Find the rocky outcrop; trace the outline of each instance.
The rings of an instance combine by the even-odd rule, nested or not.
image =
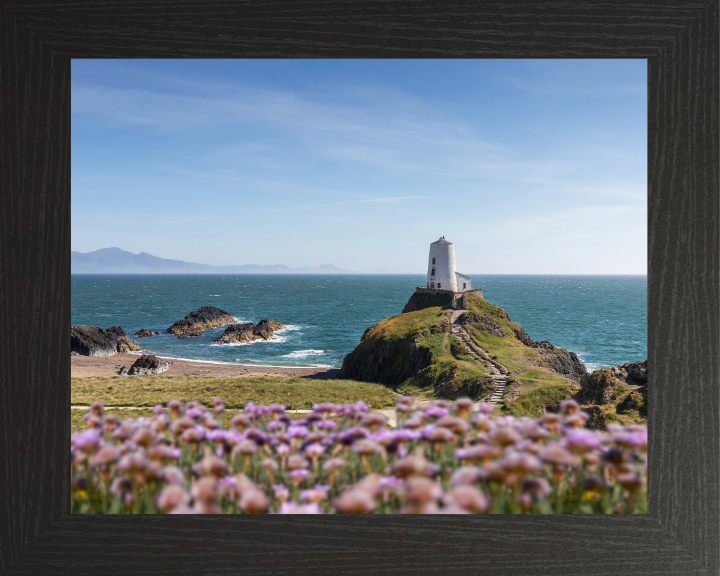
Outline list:
[[[137,332],[134,335],[141,338],[147,337],[151,337],[153,336],[153,332],[147,329],[142,329]]]
[[[379,336],[383,324],[393,319],[387,319],[367,329],[363,335],[360,343],[353,352],[345,356],[342,367],[336,378],[350,379],[394,385],[402,383],[430,366],[432,359],[431,350],[420,343],[421,339],[427,335],[447,332],[450,328],[450,318],[446,316],[439,319],[438,323],[430,329],[420,332],[414,337],[407,339],[390,339]]]
[[[105,333],[116,340],[116,351],[119,353],[124,353],[132,351],[138,351],[142,348],[134,341],[131,341],[121,326],[114,326],[107,329]]]
[[[557,373],[576,381],[580,381],[584,377],[588,375],[586,367],[579,359],[575,353],[563,348],[559,348],[546,341],[542,341],[534,346],[541,355],[539,362],[543,366],[549,368]]]
[[[117,344],[118,338],[115,333],[106,333],[103,328],[83,325],[79,325],[71,327],[71,351],[81,355],[99,357],[107,357],[114,356],[117,352]]]
[[[217,343],[232,343],[249,342],[260,339],[269,340],[273,336],[275,331],[285,329],[284,325],[277,321],[269,319],[263,319],[256,325],[251,323],[241,324],[235,324],[227,327],[222,335],[213,341]]]
[[[127,372],[127,375],[161,374],[167,371],[173,363],[161,359],[154,355],[142,355],[136,360]]]
[[[116,347],[118,353],[124,353],[132,351],[137,351],[141,350],[141,346],[137,345],[136,341],[130,341],[128,336],[124,336],[119,337],[117,342]]]
[[[647,372],[647,360],[630,363],[626,363],[622,365],[611,368],[612,373],[614,377],[630,385],[646,386],[648,381]]]
[[[438,306],[444,309],[452,308],[454,295],[453,291],[416,291],[410,298],[401,312],[406,313],[433,307]]]
[[[611,369],[596,370],[582,378],[580,391],[576,395],[576,399],[582,404],[588,404],[592,403],[605,404],[609,402],[612,398],[612,391],[613,379]]]
[[[185,334],[195,336],[199,336],[202,330],[223,326],[231,323],[235,321],[234,317],[225,311],[211,306],[205,306],[196,311],[190,313],[167,329],[168,333],[178,336]]]
[[[581,389],[576,395],[577,400],[583,404],[597,403],[602,404],[608,404],[613,398],[613,387],[618,383],[642,387],[636,389],[638,394],[645,394],[647,383],[647,360],[639,362],[629,363],[614,367],[596,370],[584,376],[580,381]],[[626,401],[629,407],[633,407],[641,402],[634,397]]]
[[[123,337],[127,337],[127,335],[123,329],[119,326],[113,326],[104,331],[109,335],[112,337],[113,336],[117,338]]]

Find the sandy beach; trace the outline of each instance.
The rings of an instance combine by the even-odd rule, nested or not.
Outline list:
[[[169,370],[161,375],[168,376],[219,376],[224,377],[262,375],[275,375],[321,379],[332,379],[339,372],[338,368],[271,367],[263,366],[245,366],[230,364],[218,364],[183,360],[167,359],[173,363]],[[123,366],[130,367],[139,356],[130,354],[118,354],[108,358],[83,356],[71,356],[71,377],[110,376],[117,375]]]

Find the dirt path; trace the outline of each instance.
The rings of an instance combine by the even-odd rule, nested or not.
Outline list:
[[[495,389],[489,398],[489,403],[494,405],[501,401],[504,393],[507,382],[506,372],[509,372],[506,367],[491,358],[488,353],[474,342],[459,322],[459,317],[466,310],[456,310],[451,317],[452,327],[453,334],[460,339],[468,353],[484,363],[492,372],[492,377],[495,382]]]

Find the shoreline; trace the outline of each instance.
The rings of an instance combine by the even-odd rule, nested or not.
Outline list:
[[[290,367],[247,365],[206,361],[183,360],[164,356],[157,357],[174,362],[169,370],[158,376],[204,376],[235,377],[265,375],[273,375],[310,378],[317,379],[333,379],[340,369],[328,367]],[[110,357],[71,356],[71,378],[117,376],[123,366],[130,367],[140,355],[136,354],[120,353]]]

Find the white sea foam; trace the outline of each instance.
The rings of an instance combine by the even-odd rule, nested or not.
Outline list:
[[[301,326],[297,325],[285,325],[284,329],[276,330],[275,333],[289,331],[296,331],[301,329]]]
[[[285,342],[287,339],[286,337],[278,336],[274,336],[267,340],[259,339],[246,342],[217,343],[211,343],[210,346],[235,347],[257,344],[258,343],[268,342],[279,343]]]
[[[310,356],[319,355],[323,355],[326,353],[322,350],[300,350],[298,351],[294,351],[288,354],[281,356],[288,358],[302,358]]]

